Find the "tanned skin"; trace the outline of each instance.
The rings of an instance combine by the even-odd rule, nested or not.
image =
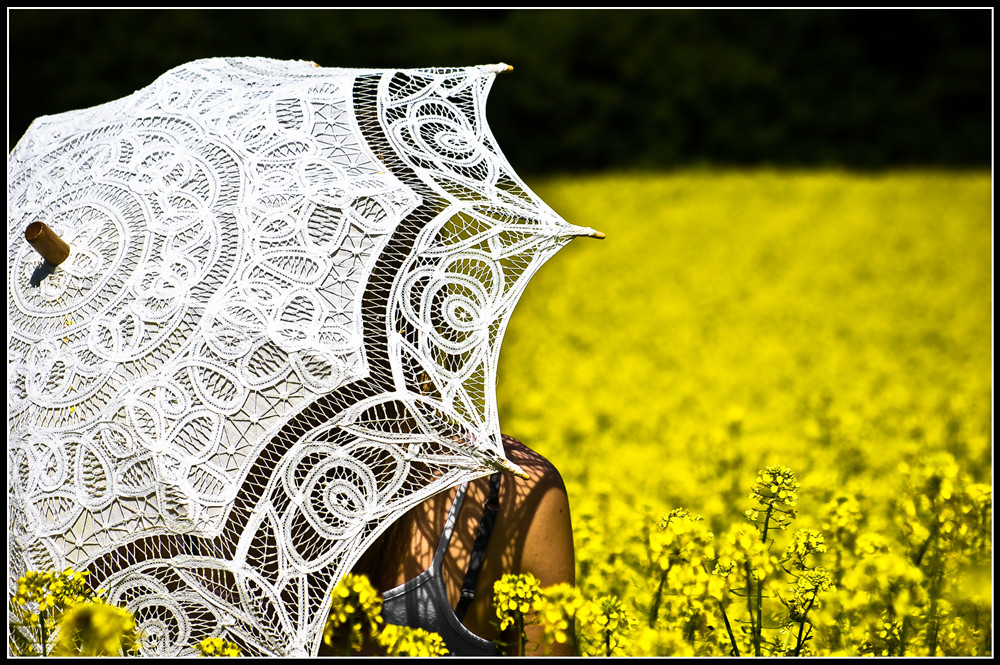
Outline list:
[[[522,468],[530,477],[527,481],[504,472],[501,479],[498,512],[477,584],[476,595],[462,622],[475,634],[489,640],[501,639],[509,645],[504,651],[512,655],[518,652],[518,637],[510,628],[501,635],[492,601],[494,584],[505,574],[531,573],[539,580],[542,588],[562,582],[575,584],[575,564],[572,531],[567,493],[558,471],[548,460],[512,438],[504,436],[503,442],[508,459]],[[378,564],[379,574],[370,574],[374,585],[383,593],[417,576],[430,566],[457,490],[451,489],[428,499],[410,511],[401,522],[397,536],[399,542],[411,545]],[[455,530],[443,563],[443,579],[453,608],[457,605],[479,524],[489,492],[489,477],[471,482],[457,519]],[[574,642],[548,645],[532,650],[539,643],[541,628],[528,625],[526,655],[574,655]],[[373,562],[365,559],[378,549],[373,547],[362,559],[355,571]]]

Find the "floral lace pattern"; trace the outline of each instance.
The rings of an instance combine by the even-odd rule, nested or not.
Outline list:
[[[522,184],[495,145],[484,118],[485,97],[500,66],[393,71],[327,69],[308,63],[247,58],[201,60],[175,69],[129,97],[97,107],[38,119],[8,157],[8,580],[30,569],[87,569],[94,584],[110,588],[110,602],[129,606],[154,655],[189,655],[206,638],[225,638],[248,655],[316,654],[328,612],[330,591],[368,545],[401,513],[434,493],[505,466],[493,390],[500,342],[513,307],[533,272],[572,237],[593,232],[567,224]],[[45,265],[20,235],[32,221],[43,221],[70,244],[70,257],[59,267]]]

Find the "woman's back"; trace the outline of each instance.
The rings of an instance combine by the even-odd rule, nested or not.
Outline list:
[[[533,573],[543,587],[561,582],[573,583],[575,561],[567,495],[562,480],[554,466],[543,457],[512,438],[504,436],[506,456],[531,476],[527,481],[507,473],[500,475],[498,507],[475,586],[475,598],[468,607],[461,623],[474,634],[491,642],[503,637],[505,642],[515,642],[516,635],[501,635],[492,601],[494,583],[507,573]],[[414,508],[369,549],[354,568],[354,572],[367,574],[376,588],[383,593],[416,579],[430,569],[458,491],[458,488],[436,495]],[[470,483],[454,520],[454,529],[441,562],[441,580],[451,608],[457,607],[490,493],[490,477],[484,477]],[[572,652],[572,645],[553,645],[555,654]],[[404,623],[411,626],[412,617]]]

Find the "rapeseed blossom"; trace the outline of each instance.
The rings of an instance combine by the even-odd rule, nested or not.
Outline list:
[[[773,573],[777,565],[777,560],[770,552],[768,545],[760,540],[759,534],[753,532],[744,527],[739,527],[723,534],[717,542],[718,555],[713,573],[727,579],[727,585],[731,588],[740,589],[745,585],[747,576],[753,581],[762,581],[769,575]]]
[[[806,560],[811,556],[827,552],[827,547],[824,536],[820,531],[813,529],[799,529],[792,534],[792,538],[781,560],[789,563],[799,570],[804,570],[810,567]]]
[[[577,621],[586,621],[591,607],[584,599],[578,588],[566,583],[560,583],[541,590],[540,597],[535,605],[537,616],[542,630],[541,645],[565,644],[575,639]]]
[[[134,655],[140,649],[140,639],[133,616],[128,610],[108,604],[99,599],[77,603],[67,608],[60,618],[58,636],[51,652],[51,656],[111,656]]]
[[[636,625],[627,608],[619,598],[612,596],[602,596],[593,600],[593,607],[584,619],[584,634],[588,636],[588,643],[583,655],[596,656],[628,655],[627,650],[630,644],[628,636]]]
[[[344,646],[348,654],[360,652],[368,640],[377,640],[383,624],[381,616],[382,598],[372,585],[366,576],[347,573],[334,589],[332,593],[332,604],[329,618],[324,631],[324,642],[331,647],[347,642]]]
[[[239,646],[233,642],[224,639],[220,637],[212,637],[204,639],[195,645],[195,649],[198,651],[200,656],[209,657],[238,657],[242,655]]]
[[[94,630],[85,634],[100,637],[101,643],[92,645],[84,644],[80,648],[102,650],[109,644],[102,631],[109,625],[126,625],[126,618],[116,619],[118,608],[103,607],[91,612],[93,603],[103,603],[99,596],[104,590],[93,591],[87,582],[89,571],[77,571],[67,568],[60,573],[45,571],[28,571],[18,579],[16,591],[9,601],[11,613],[11,646],[22,655],[48,655],[52,647],[52,641],[60,627],[66,613],[77,607],[87,607],[88,611],[79,615],[82,626],[92,617],[96,623],[92,626]],[[121,635],[120,644],[133,648],[133,638],[129,635]],[[60,647],[67,654],[71,643],[68,642]]]
[[[386,656],[405,657],[428,657],[449,655],[441,636],[423,629],[387,624],[381,629],[378,639],[379,644],[384,648]]]
[[[784,528],[795,518],[798,495],[797,491],[800,487],[793,472],[785,466],[772,465],[759,472],[757,479],[752,488],[749,497],[753,502],[753,507],[746,512],[747,518],[760,527],[765,538],[769,527]]]
[[[506,574],[499,580],[494,583],[494,593],[493,600],[496,614],[500,622],[500,630],[505,630],[513,625],[519,644],[518,653],[523,656],[527,645],[527,637],[525,631],[525,626],[534,620],[527,617],[529,612],[534,612],[537,604],[541,599],[541,590],[538,579],[530,573],[523,574]]]
[[[683,509],[676,509],[662,518],[658,529],[650,535],[650,555],[661,570],[668,571],[676,564],[687,564],[698,568],[714,558],[714,537],[701,516],[694,515]]]
[[[903,478],[905,492],[895,501],[901,515],[906,517],[898,524],[909,537],[912,545],[917,548],[928,547],[928,541],[950,549],[961,550],[967,546],[982,549],[984,527],[991,523],[991,490],[987,485],[974,483],[959,468],[953,456],[945,452],[922,458],[917,464],[901,463],[898,468]]]
[[[716,557],[714,536],[702,518],[683,509],[675,509],[661,519],[658,528],[649,534],[650,580],[655,586],[650,600],[646,623],[649,629],[680,633],[684,642],[694,644],[696,635],[704,636],[710,633],[716,603],[722,600],[725,590],[724,579],[711,574],[711,566]],[[639,634],[647,642],[651,639],[649,635]]]
[[[28,571],[18,579],[17,590],[13,599],[16,605],[32,607],[40,612],[48,611],[57,611],[71,605],[89,600],[95,596],[86,581],[89,571],[79,572],[67,567],[61,574],[44,571]]]
[[[494,603],[501,630],[505,630],[510,626],[524,620],[525,615],[529,613],[541,597],[541,590],[538,580],[530,573],[517,575],[513,574],[506,574],[494,584]]]
[[[837,495],[821,508],[820,513],[823,519],[822,526],[823,530],[831,534],[838,540],[844,540],[846,536],[856,534],[862,519],[861,506],[857,498],[853,495],[841,493]]]
[[[818,596],[823,593],[832,589],[834,585],[829,572],[821,568],[803,571],[796,577],[796,583],[790,590],[790,595],[785,602],[788,609],[790,621],[800,623],[806,620],[808,612],[813,609],[818,609]]]

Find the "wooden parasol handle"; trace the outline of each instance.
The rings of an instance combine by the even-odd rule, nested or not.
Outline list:
[[[66,259],[71,251],[69,245],[64,241],[49,227],[44,222],[36,221],[29,224],[25,231],[25,238],[42,257],[52,265],[58,265]]]

